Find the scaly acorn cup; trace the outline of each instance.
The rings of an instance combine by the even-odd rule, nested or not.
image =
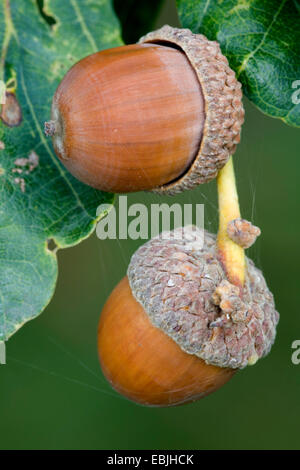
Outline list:
[[[107,301],[100,317],[98,337],[98,348],[101,366],[106,377],[115,389],[133,401],[149,406],[168,406],[181,404],[201,398],[216,390],[229,380],[237,370],[255,362],[269,352],[275,337],[275,330],[278,318],[273,299],[262,274],[251,261],[247,259],[247,273],[241,297],[238,287],[228,281],[226,272],[219,258],[215,235],[205,232],[203,241],[203,232],[195,227],[185,227],[167,234],[169,239],[158,236],[139,248],[132,258],[126,276],[117,286]]]
[[[126,276],[117,286],[107,301],[101,314],[98,333],[98,351],[103,372],[113,387],[128,398],[140,404],[151,406],[173,406],[196,400],[218,389],[230,379],[237,370],[256,363],[258,359],[268,354],[274,341],[279,315],[275,308],[274,301],[262,274],[244,254],[244,249],[252,245],[260,234],[259,229],[240,217],[232,157],[217,176],[219,203],[219,228],[217,236],[205,232],[203,241],[203,231],[195,227],[184,227],[154,238],[138,249],[132,258]]]
[[[187,29],[179,29],[165,26],[159,30],[151,33],[141,39],[137,45],[130,45],[102,51],[86,57],[72,67],[61,82],[53,98],[51,121],[45,123],[45,133],[52,137],[55,152],[62,162],[75,177],[89,185],[101,190],[118,193],[145,190],[153,190],[160,193],[175,194],[186,189],[191,189],[214,178],[232,155],[240,138],[240,131],[244,116],[241,87],[216,41],[209,41],[202,35],[193,34]]]

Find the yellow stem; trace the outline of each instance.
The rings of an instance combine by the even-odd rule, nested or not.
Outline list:
[[[245,276],[245,258],[244,249],[230,239],[227,233],[227,229],[228,223],[232,220],[240,217],[240,212],[233,165],[232,156],[227,163],[219,173],[217,179],[219,203],[219,228],[217,241],[219,256],[222,263],[227,274],[228,279],[231,283],[243,287]]]

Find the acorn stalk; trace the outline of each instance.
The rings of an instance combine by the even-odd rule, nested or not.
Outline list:
[[[245,280],[245,256],[244,249],[230,238],[227,231],[229,223],[233,220],[241,217],[240,212],[238,196],[234,171],[233,161],[232,156],[225,166],[220,171],[217,178],[218,195],[219,203],[219,227],[217,241],[219,256],[226,272],[229,282],[242,288]]]

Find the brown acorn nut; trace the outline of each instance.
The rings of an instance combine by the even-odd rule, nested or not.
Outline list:
[[[105,50],[84,58],[72,67],[60,84],[53,98],[51,121],[45,123],[45,134],[53,137],[54,150],[63,163],[75,177],[89,185],[102,190],[119,193],[143,190],[152,190],[169,194],[174,194],[211,180],[225,164],[239,141],[244,112],[241,100],[241,86],[220,50],[218,43],[207,40],[204,36],[192,34],[189,30],[165,27],[142,38],[139,44]]]
[[[126,277],[117,286],[106,303],[100,318],[98,337],[98,351],[103,372],[113,387],[128,398],[141,404],[152,406],[169,406],[181,404],[201,398],[216,390],[228,381],[238,369],[254,363],[269,352],[274,340],[279,316],[275,309],[273,298],[261,273],[251,261],[247,259],[247,273],[242,295],[238,287],[227,281],[224,269],[217,255],[216,236],[205,232],[203,245],[203,232],[195,227],[185,227],[154,238],[138,249],[131,260]]]

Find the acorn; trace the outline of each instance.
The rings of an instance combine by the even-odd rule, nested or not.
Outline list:
[[[60,160],[76,178],[91,186],[104,191],[120,193],[144,190],[152,190],[159,193],[174,194],[209,181],[215,177],[233,153],[239,140],[244,115],[241,87],[216,41],[208,41],[203,35],[194,34],[187,29],[179,29],[166,26],[143,37],[138,44],[119,47],[98,52],[81,60],[70,69],[58,87],[53,99],[51,121],[45,123],[45,133],[52,137],[54,149]]]
[[[100,319],[98,334],[98,352],[103,373],[114,388],[131,400],[143,405],[154,406],[173,406],[196,400],[205,396],[221,387],[240,369],[254,363],[269,352],[274,341],[279,316],[275,308],[273,297],[267,286],[262,274],[249,259],[242,294],[237,286],[230,283],[218,254],[216,236],[193,226],[189,226],[160,234],[139,248],[132,258],[126,276],[117,286],[105,304]]]

